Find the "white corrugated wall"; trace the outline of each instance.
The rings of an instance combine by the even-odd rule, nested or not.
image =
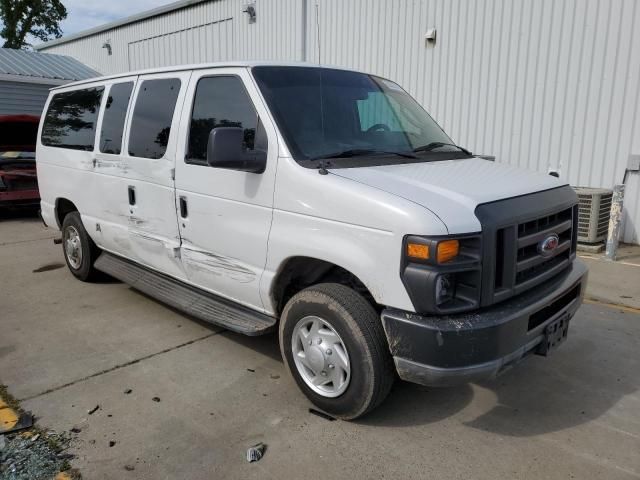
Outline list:
[[[302,0],[282,0],[258,1],[258,22],[249,24],[247,13],[243,13],[245,2],[238,0],[214,0],[207,1],[69,42],[42,48],[42,52],[67,54],[105,74],[125,72],[131,70],[161,66],[231,60],[273,59],[278,60],[302,60],[303,4]],[[103,45],[108,42],[113,54],[109,55]]]
[[[117,72],[142,67],[232,59],[306,60],[355,68],[383,75],[398,81],[421,102],[456,141],[479,153],[495,155],[498,160],[542,171],[557,170],[574,185],[608,187],[621,181],[630,154],[640,154],[640,28],[640,0],[257,0],[257,23],[249,24],[242,0],[218,0],[204,3],[51,48],[46,51],[69,54],[102,72]],[[640,236],[640,182],[638,173],[631,173],[627,184],[624,241],[638,243]],[[424,35],[428,28],[437,28],[436,46],[425,44]],[[114,54],[109,57],[101,46],[110,38]],[[225,44],[219,39],[224,28]]]

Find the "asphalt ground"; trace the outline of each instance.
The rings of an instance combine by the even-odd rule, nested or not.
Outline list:
[[[75,428],[72,466],[78,468],[84,478],[197,479],[324,479],[421,478],[502,479],[526,478],[627,479],[640,477],[640,312],[634,307],[618,307],[597,301],[583,305],[571,323],[568,341],[548,358],[531,356],[492,382],[436,390],[398,381],[388,399],[375,412],[356,422],[331,421],[309,413],[310,404],[298,390],[281,362],[276,335],[248,338],[202,324],[117,282],[90,284],[76,281],[65,267],[61,247],[52,243],[57,232],[46,230],[36,218],[11,215],[0,220],[0,381],[25,409],[34,413],[40,426],[62,432]],[[260,462],[247,463],[246,449],[261,441],[268,446]],[[640,269],[628,271],[619,284],[635,283],[634,295],[640,287]]]

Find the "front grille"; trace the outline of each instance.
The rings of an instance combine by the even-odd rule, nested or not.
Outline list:
[[[555,213],[522,223],[518,225],[516,268],[515,286],[517,286],[536,278],[555,268],[569,260],[572,248],[573,214],[573,207]],[[538,250],[539,243],[550,235],[556,233],[561,241],[551,257],[545,257]]]
[[[570,267],[576,251],[578,211],[578,197],[569,185],[557,188],[479,205],[475,212],[482,225],[482,249],[483,255],[481,297],[481,307],[492,305],[512,297],[539,285]],[[558,234],[559,244],[551,253],[545,256],[538,250],[540,244],[552,233]]]
[[[570,263],[575,253],[576,241],[575,235],[577,216],[577,205],[542,216],[500,228],[496,232],[496,242],[492,304],[529,289],[564,270]],[[551,234],[556,234],[559,238],[559,244],[551,255],[544,256],[539,250],[539,244]]]

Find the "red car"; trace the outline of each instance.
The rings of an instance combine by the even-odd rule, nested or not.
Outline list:
[[[40,199],[37,180],[35,157],[35,151],[38,128],[40,117],[32,115],[1,115],[0,120],[0,208],[28,206],[38,206]]]

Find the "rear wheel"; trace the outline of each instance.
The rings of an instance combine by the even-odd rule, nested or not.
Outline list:
[[[394,369],[379,316],[370,304],[359,294],[346,286],[338,284],[320,284],[301,291],[288,302],[281,317],[279,331],[281,352],[287,367],[303,392],[321,410],[336,417],[349,420],[362,416],[380,404],[388,394],[394,379]]]
[[[100,273],[92,267],[100,251],[88,235],[82,223],[79,212],[71,212],[64,217],[62,228],[62,244],[65,260],[68,267],[72,274],[77,278],[83,281],[88,281],[97,277]]]

